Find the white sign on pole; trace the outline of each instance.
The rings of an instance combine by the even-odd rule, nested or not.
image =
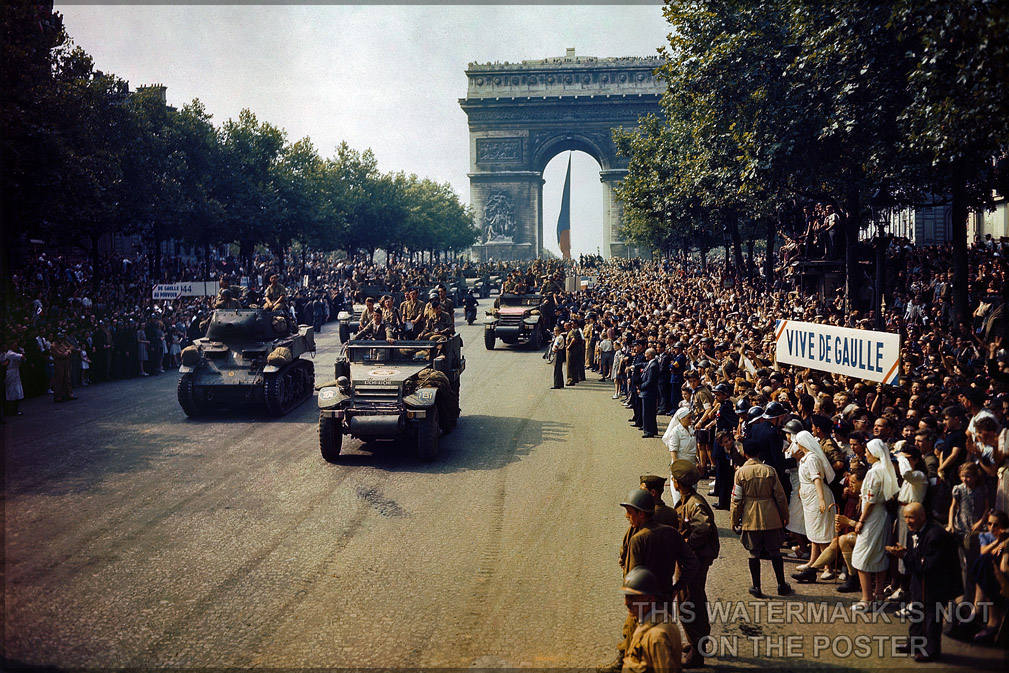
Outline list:
[[[775,329],[776,355],[777,362],[884,383],[895,383],[899,375],[900,335],[892,333],[864,330],[788,320],[777,320]]]

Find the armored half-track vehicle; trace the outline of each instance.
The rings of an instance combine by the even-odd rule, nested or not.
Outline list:
[[[314,364],[300,356],[307,352],[315,353],[314,331],[311,326],[299,325],[292,334],[288,319],[264,309],[218,309],[211,315],[206,335],[182,351],[177,390],[178,402],[187,416],[197,417],[217,408],[251,403],[263,406],[270,415],[282,416],[311,396],[314,385]]]
[[[350,340],[335,364],[335,380],[320,386],[318,397],[320,450],[325,460],[337,463],[345,434],[367,441],[383,439],[403,439],[412,442],[419,458],[428,461],[437,458],[440,435],[454,428],[460,414],[459,401],[460,376],[465,367],[465,360],[460,351],[462,343],[458,335],[433,341],[413,340],[398,342]]]
[[[526,294],[520,295],[504,293],[500,297],[495,308],[486,312],[487,318],[484,325],[484,341],[487,350],[493,350],[498,338],[505,343],[510,345],[525,343],[537,350],[549,341],[550,336],[547,331],[546,322],[539,309],[543,297],[538,294]]]

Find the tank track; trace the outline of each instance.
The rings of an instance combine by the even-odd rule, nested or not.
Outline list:
[[[267,413],[273,416],[283,416],[308,398],[312,396],[314,389],[314,364],[310,361],[303,359],[297,359],[279,372],[265,376],[263,398]]]

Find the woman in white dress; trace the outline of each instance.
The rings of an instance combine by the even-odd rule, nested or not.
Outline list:
[[[6,414],[10,416],[15,416],[24,414],[18,409],[20,401],[24,398],[23,388],[20,376],[20,366],[24,356],[15,344],[2,356],[7,361],[7,367],[4,385],[5,384],[7,405]]]
[[[824,485],[833,481],[834,472],[827,458],[815,437],[809,432],[804,430],[795,437],[794,443],[797,448],[799,487],[798,491],[801,502],[806,534],[811,544],[810,563],[814,562],[825,547],[829,545],[835,534],[834,528],[833,493]]]
[[[661,440],[667,447],[670,453],[670,464],[679,459],[686,460],[696,465],[697,459],[697,447],[696,440],[692,426],[692,415],[689,407],[680,407],[675,413],[663,435]],[[675,489],[671,489],[673,505],[678,505],[680,499],[679,494]]]
[[[797,467],[785,469],[790,481],[789,510],[789,521],[785,528],[799,537],[797,546],[793,547],[794,552],[799,553],[806,542],[800,538],[806,537],[806,530],[801,499],[799,495],[800,481]],[[794,440],[785,453],[785,457],[798,460],[800,456]]]
[[[873,439],[867,444],[866,457],[871,466],[861,487],[862,514],[855,526],[856,541],[852,553],[852,566],[858,571],[862,594],[861,600],[851,607],[857,611],[868,611],[874,598],[882,599],[885,585],[885,572],[888,567],[888,559],[884,549],[891,524],[886,508],[887,502],[897,494],[899,489],[896,475],[887,445],[881,439]]]

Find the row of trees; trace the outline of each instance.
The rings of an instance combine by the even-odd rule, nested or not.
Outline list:
[[[394,255],[422,251],[459,251],[476,241],[473,217],[449,186],[403,173],[381,173],[371,150],[357,151],[343,142],[332,157],[323,158],[308,138],[290,142],[282,129],[260,120],[248,109],[217,127],[198,99],[177,110],[166,105],[163,87],[142,87],[132,92],[124,80],[95,69],[92,59],[68,38],[60,16],[50,5],[16,0],[3,8],[3,206],[5,249],[11,250],[23,234],[96,249],[99,238],[110,233],[141,234],[151,245],[156,267],[160,267],[160,243],[170,238],[200,247],[235,242],[247,259],[256,246],[266,246],[279,255],[294,242],[315,249],[373,253],[379,247]]]
[[[967,212],[991,207],[994,190],[1007,195],[1009,123],[1009,13],[993,0],[849,0],[837,4],[812,0],[667,0],[663,13],[671,28],[660,74],[668,86],[662,100],[662,114],[645,118],[636,130],[615,132],[615,140],[630,162],[630,173],[618,192],[627,207],[627,237],[662,249],[730,245],[737,265],[742,266],[741,238],[766,237],[767,273],[773,272],[775,231],[801,220],[801,206],[813,202],[831,203],[844,215],[848,288],[851,295],[857,235],[877,212],[937,196],[950,200],[952,213],[956,307],[962,317],[967,309]]]

